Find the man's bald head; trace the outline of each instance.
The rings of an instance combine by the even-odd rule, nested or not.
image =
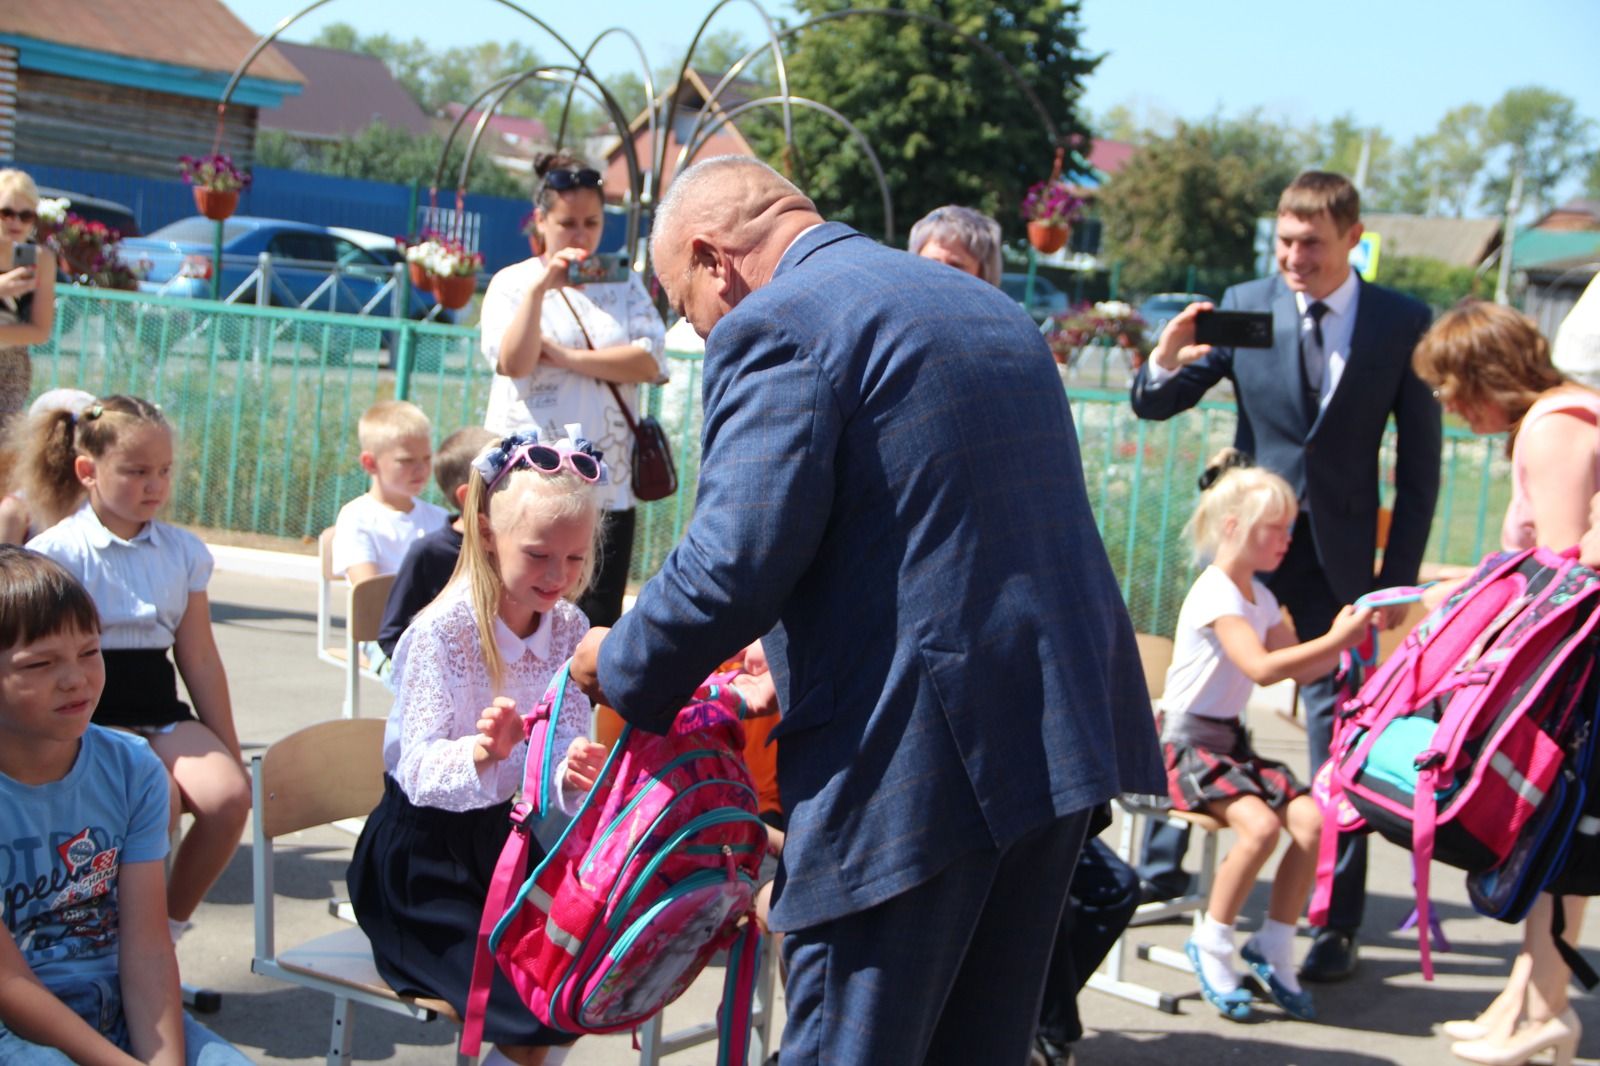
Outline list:
[[[654,215],[652,230],[652,257],[657,259],[665,248],[694,233],[714,234],[726,240],[730,248],[746,252],[760,243],[780,221],[798,212],[816,215],[815,205],[794,184],[768,165],[750,156],[724,155],[695,164],[674,177]]]
[[[769,282],[785,251],[802,231],[822,221],[812,202],[793,184],[766,164],[747,156],[721,156],[693,165],[674,178],[654,215],[650,247],[657,274],[670,302],[703,336],[745,296]]]

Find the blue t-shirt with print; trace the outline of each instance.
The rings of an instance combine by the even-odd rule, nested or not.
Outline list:
[[[143,738],[90,725],[72,769],[59,781],[28,787],[0,773],[0,915],[36,977],[57,993],[96,978],[116,979],[118,971],[118,913],[117,878],[121,864],[162,860],[168,849],[169,794],[166,770]]]

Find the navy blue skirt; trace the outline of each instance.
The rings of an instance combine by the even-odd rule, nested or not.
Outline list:
[[[378,971],[396,992],[445,1000],[464,1017],[482,910],[509,827],[510,802],[463,813],[413,805],[393,778],[385,777],[385,796],[369,817],[352,855],[347,882],[358,923],[370,940]],[[561,1045],[576,1037],[545,1025],[528,1008],[496,967],[484,1029],[485,1041],[508,1046]],[[529,863],[538,863],[542,853],[535,842]]]

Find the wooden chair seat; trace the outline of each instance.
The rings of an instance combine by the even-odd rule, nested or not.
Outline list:
[[[411,1004],[438,1017],[459,1025],[460,1020],[454,1008],[447,1002],[436,998],[404,995],[394,992],[380,975],[373,959],[369,939],[359,927],[351,927],[303,943],[279,953],[276,960],[282,969],[304,974],[370,994]]]
[[[1209,833],[1215,833],[1221,831],[1225,826],[1217,819],[1202,812],[1193,812],[1174,810],[1167,811],[1167,817],[1188,823],[1193,827]]]

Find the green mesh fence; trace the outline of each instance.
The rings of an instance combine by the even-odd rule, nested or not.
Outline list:
[[[482,420],[491,376],[473,328],[201,301],[65,286],[58,289],[57,329],[51,344],[33,349],[35,391],[68,384],[102,395],[127,391],[161,404],[176,428],[179,451],[170,519],[185,525],[306,541],[333,522],[340,505],[367,489],[354,429],[361,410],[379,399],[407,397],[430,415],[438,437]],[[1233,439],[1235,416],[1231,402],[1211,402],[1166,423],[1141,422],[1128,408],[1125,387],[1129,371],[1123,354],[1107,349],[1061,371],[1078,429],[1088,496],[1138,630],[1169,634],[1194,571],[1182,531],[1195,497],[1195,482],[1208,457]],[[1442,488],[1427,559],[1470,564],[1495,545],[1509,493],[1509,465],[1499,438],[1476,438],[1455,427],[1446,431]],[[642,408],[661,422],[671,439],[681,488],[674,497],[640,506],[632,573],[641,582],[656,571],[689,522],[699,470],[701,365],[699,356],[670,352],[671,381],[643,389]],[[1381,458],[1386,504],[1392,500],[1393,434]]]

